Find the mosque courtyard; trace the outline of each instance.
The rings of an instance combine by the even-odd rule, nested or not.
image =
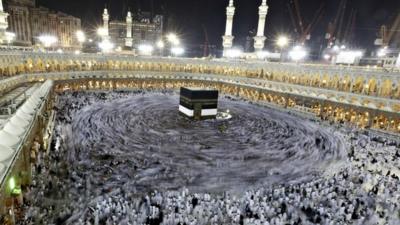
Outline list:
[[[19,224],[312,224],[373,224],[384,221],[388,224],[398,224],[399,191],[398,172],[400,152],[400,142],[375,136],[344,125],[330,125],[324,122],[310,120],[290,112],[256,104],[239,98],[225,95],[220,98],[220,110],[230,110],[233,117],[229,120],[215,120],[193,121],[179,115],[177,107],[179,101],[178,93],[170,91],[141,91],[124,92],[67,92],[59,95],[55,109],[57,113],[55,131],[50,154],[41,158],[35,169],[34,181],[29,194],[25,217]]]

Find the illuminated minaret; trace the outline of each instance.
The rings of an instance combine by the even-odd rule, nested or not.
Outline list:
[[[103,14],[103,23],[104,33],[104,37],[105,39],[109,39],[109,16],[107,8],[105,8]]]
[[[2,42],[6,41],[6,36],[5,34],[8,27],[8,23],[7,19],[9,14],[5,12],[4,11],[2,0],[0,0],[0,41]]]
[[[133,44],[132,33],[132,18],[131,13],[129,10],[126,18],[126,27],[127,25],[126,30],[127,28],[126,33],[125,46],[131,48]]]
[[[259,17],[258,28],[256,37],[254,37],[254,47],[256,52],[259,51],[263,50],[265,43],[266,37],[264,36],[265,24],[266,18],[268,11],[268,7],[266,1],[267,0],[262,0],[262,3],[260,7],[259,8]]]
[[[228,5],[226,13],[227,17],[225,34],[223,37],[223,45],[224,51],[223,55],[226,56],[226,51],[232,48],[234,36],[232,36],[233,23],[233,19],[235,12],[235,8],[232,0],[229,1],[229,7]]]

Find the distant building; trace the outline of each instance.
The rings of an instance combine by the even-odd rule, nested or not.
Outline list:
[[[4,1],[10,5],[18,5],[22,6],[33,7],[31,8],[35,7],[36,3],[36,0],[6,0]]]
[[[53,13],[47,8],[39,7],[41,8],[32,8],[31,13],[31,25],[33,41],[34,45],[37,41],[37,37],[43,34],[48,34],[53,35],[57,37],[59,42],[59,46],[63,48],[79,48],[79,43],[76,37],[76,32],[81,29],[81,23],[80,19],[61,12]]]
[[[127,36],[127,26],[125,22],[123,21],[114,20],[109,23],[109,35],[112,40],[115,44],[117,46],[122,48],[125,44],[125,40]]]
[[[7,38],[6,31],[8,27],[8,13],[4,12],[3,4],[2,0],[0,0],[0,43],[2,43],[2,44],[6,41]]]
[[[144,43],[155,44],[158,40],[162,38],[163,30],[163,15],[157,15],[152,18],[150,13],[141,12],[136,15],[132,17],[129,11],[127,16],[126,21],[114,20],[109,21],[109,36],[114,43],[115,43],[116,47],[137,49],[138,45]]]
[[[9,0],[8,2],[9,24],[9,30],[16,34],[15,44],[27,46],[38,44],[38,37],[43,34],[53,35],[57,37],[58,39],[57,47],[68,49],[79,48],[79,43],[75,35],[77,30],[81,30],[81,23],[80,19],[61,12],[55,12],[43,7],[35,7],[35,0]]]
[[[23,45],[27,46],[32,44],[32,36],[30,22],[30,8],[34,7],[36,1],[32,0],[5,0],[7,5],[6,10],[9,14],[8,23],[9,21],[9,27],[8,29],[16,34],[14,43],[19,45]]]

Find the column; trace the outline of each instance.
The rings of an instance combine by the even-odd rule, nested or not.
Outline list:
[[[234,36],[232,36],[233,23],[233,19],[235,12],[235,8],[233,4],[233,0],[230,0],[229,2],[229,6],[227,7],[226,16],[227,14],[226,26],[225,35],[221,38],[223,38],[223,55],[225,58],[226,54],[227,50],[228,50],[231,48],[232,48]]]
[[[8,23],[7,19],[9,14],[5,12],[4,11],[2,0],[0,0],[0,42],[5,42],[6,40],[5,33],[8,27]]]
[[[109,16],[107,8],[105,8],[103,14],[103,24],[104,34],[103,38],[105,39],[109,39]]]
[[[262,3],[260,7],[259,8],[259,17],[258,28],[256,37],[254,37],[254,47],[256,52],[261,51],[263,50],[266,38],[264,35],[265,24],[266,18],[268,11],[268,7],[266,3],[266,0],[262,0]]]
[[[22,36],[24,41],[28,42],[28,39],[26,33],[26,29],[27,29],[26,25],[27,25],[26,21],[28,21],[27,17],[24,10],[23,12],[22,10]]]
[[[20,10],[18,10],[16,16],[17,28],[16,33],[19,38],[23,43],[24,41],[22,36],[21,27],[21,17]]]
[[[132,33],[132,18],[131,13],[129,10],[126,18],[126,27],[127,25],[126,30],[127,28],[126,33],[125,46],[129,48],[131,48],[133,44]]]

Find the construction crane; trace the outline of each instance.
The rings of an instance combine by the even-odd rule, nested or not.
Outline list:
[[[341,43],[351,44],[354,36],[355,25],[356,23],[357,14],[357,10],[353,9],[352,8],[350,15],[345,31],[344,35],[342,40],[341,41],[340,39]]]
[[[338,11],[334,20],[334,21],[329,23],[328,25],[328,29],[325,37],[328,41],[328,46],[332,45],[336,42],[340,42],[342,38],[342,28],[346,10],[347,6],[347,0],[341,0]]]
[[[298,44],[304,45],[306,41],[310,39],[311,38],[311,34],[315,27],[322,18],[324,14],[324,4],[321,4],[321,5],[316,12],[310,23],[306,24],[305,24],[303,19],[301,15],[301,11],[300,7],[299,2],[298,0],[291,0],[287,6],[289,10],[289,12],[294,29],[295,32],[297,36],[297,40]]]
[[[204,42],[203,57],[208,57],[210,53],[209,50],[209,39],[207,30],[204,24],[202,24],[202,28],[204,33]]]
[[[382,25],[380,31],[380,38],[376,39],[375,44],[376,45],[380,45],[384,47],[389,47],[394,38],[396,33],[398,33],[400,30],[400,12],[395,19],[391,27],[388,29],[386,25]],[[397,40],[398,42],[400,41],[398,40]]]

